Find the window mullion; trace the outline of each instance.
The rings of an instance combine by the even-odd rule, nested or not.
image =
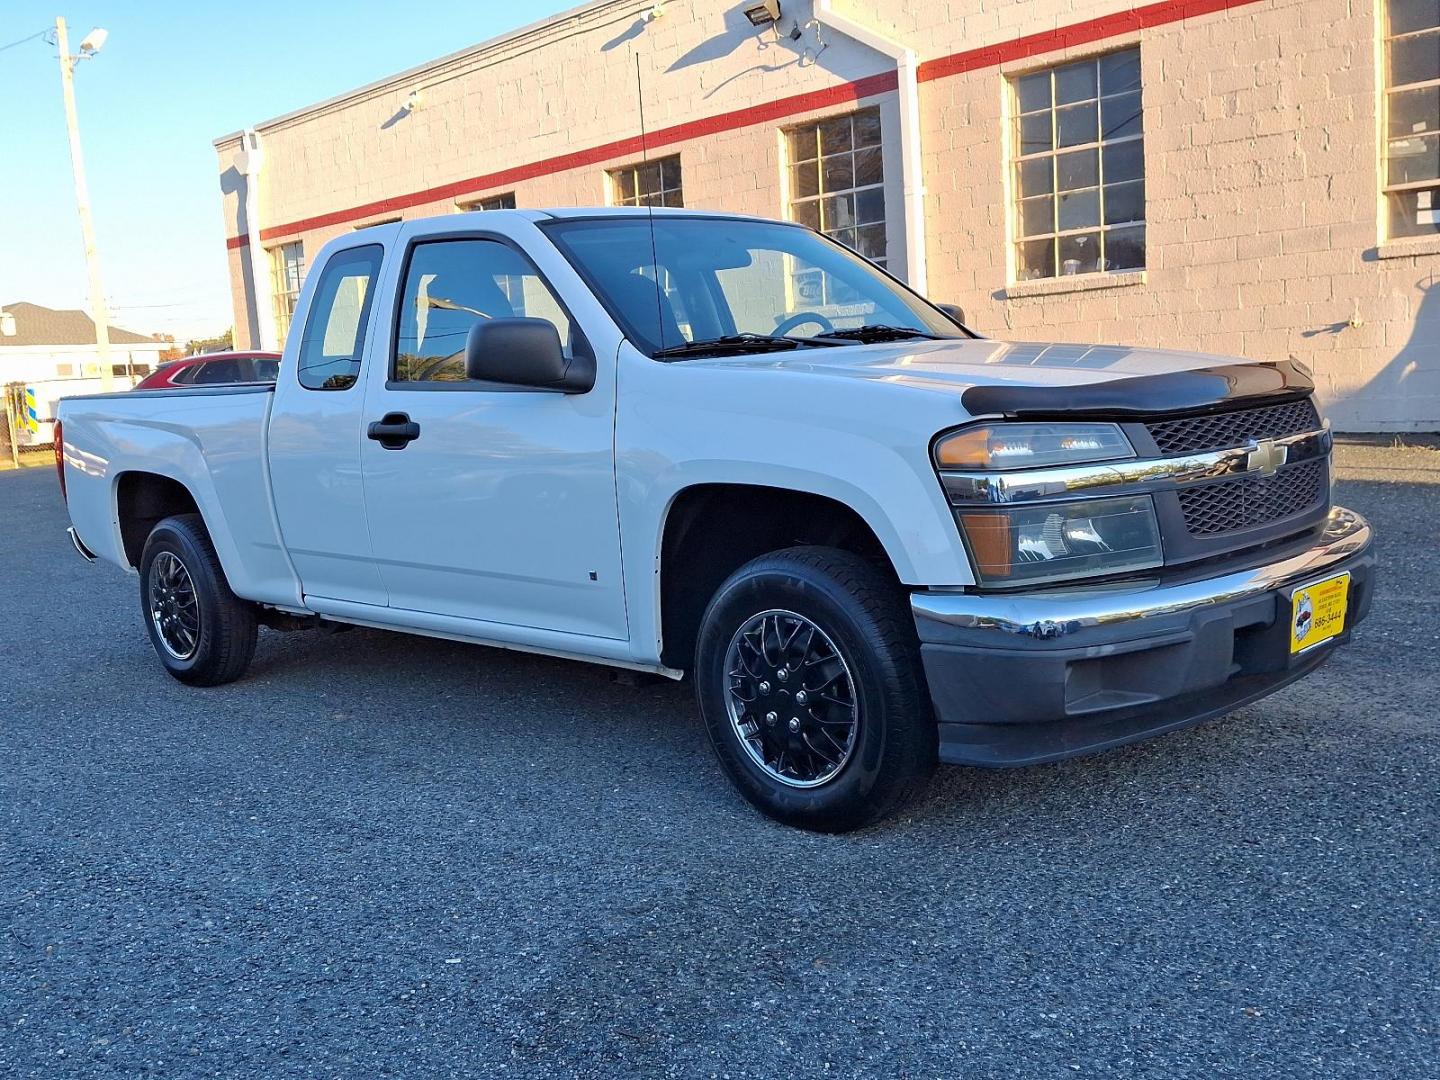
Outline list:
[[[1397,41],[1402,41],[1417,38],[1423,35],[1433,33],[1440,29],[1440,22],[1435,25],[1422,27],[1419,29],[1398,34],[1389,35],[1384,39],[1387,45]]]
[[[1057,82],[1056,72],[1053,68],[1050,73],[1050,99],[1049,106],[1051,130],[1051,138],[1052,168],[1054,176],[1052,198],[1052,215],[1054,234],[1051,241],[1052,257],[1051,276],[1058,277],[1060,268],[1060,245],[1059,241],[1060,223],[1060,206],[1061,198],[1058,167],[1059,149],[1058,133]]]
[[[1101,80],[1100,60],[1096,59],[1096,81],[1097,95],[1096,112],[1098,141],[1096,150],[1097,172],[1097,203],[1098,253],[1097,270],[1104,271],[1108,269],[1108,260],[1106,256],[1107,243],[1106,216],[1106,195],[1103,147],[1105,143],[1104,134],[1104,114],[1100,104]]]

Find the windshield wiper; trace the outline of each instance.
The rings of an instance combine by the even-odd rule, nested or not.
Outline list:
[[[816,339],[830,339],[851,340],[867,343],[894,341],[917,338],[937,339],[939,335],[911,328],[876,323],[863,325],[859,327],[835,330],[816,335]]]
[[[661,349],[651,354],[656,359],[682,358],[692,356],[791,350],[809,343],[798,339],[781,336],[752,333],[741,333],[691,341]]]

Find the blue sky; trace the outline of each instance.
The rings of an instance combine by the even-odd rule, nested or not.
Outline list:
[[[72,3],[64,9],[23,0],[0,3],[0,101],[7,103],[0,126],[0,304],[23,300],[53,307],[88,307],[88,290],[65,131],[56,50],[42,39],[5,47],[66,17],[73,49],[93,25],[111,31],[101,54],[76,68],[76,96],[105,287],[115,325],[142,332],[170,332],[180,340],[222,332],[232,321],[216,156],[211,142],[221,135],[574,7],[579,0],[517,0],[504,4],[472,0],[429,0],[421,5],[365,0],[307,3],[291,0]]]

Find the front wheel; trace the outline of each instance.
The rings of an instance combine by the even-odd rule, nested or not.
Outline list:
[[[845,551],[809,546],[761,556],[734,573],[718,590],[703,617],[694,672],[698,699],[710,739],[723,768],[744,797],[764,813],[785,823],[819,831],[840,832],[864,826],[896,811],[919,792],[935,767],[937,734],[921,669],[915,632],[901,590],[870,563]]]
[[[254,607],[233,594],[200,516],[193,514],[172,516],[159,522],[148,536],[139,568],[142,606],[146,627],[159,660],[171,675],[179,681],[196,686],[215,686],[240,678],[250,663],[257,643],[257,622]]]

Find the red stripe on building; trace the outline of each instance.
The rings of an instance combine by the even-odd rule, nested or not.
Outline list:
[[[816,91],[763,102],[746,108],[668,127],[652,133],[644,141],[638,135],[468,179],[263,229],[261,240],[275,239],[322,227],[353,222],[424,204],[497,190],[522,181],[721,133],[847,104],[897,90],[897,75],[890,71]],[[1264,0],[1167,0],[999,44],[922,62],[918,69],[918,80],[926,82],[1210,14],[1260,3]],[[228,237],[226,246],[235,250],[249,243],[247,235]]]
[[[892,71],[808,93],[760,103],[749,108],[672,126],[648,134],[644,140],[638,135],[583,150],[444,185],[263,229],[260,239],[268,240],[312,229],[354,221],[436,201],[443,201],[512,185],[518,182],[585,166],[699,138],[809,112],[850,104],[897,89],[897,75]],[[227,247],[238,248],[248,243],[248,236],[229,237]]]
[[[1001,44],[954,54],[920,63],[918,73],[919,81],[929,81],[1028,58],[1225,10],[1252,5],[1262,0],[1165,0],[1099,18],[1031,35]]]

